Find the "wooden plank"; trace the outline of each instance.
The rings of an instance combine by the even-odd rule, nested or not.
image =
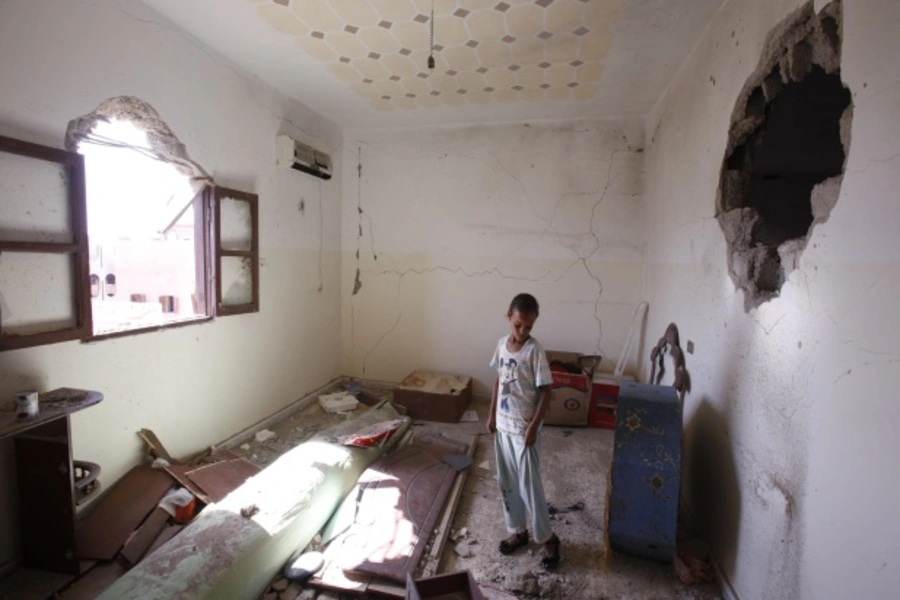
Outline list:
[[[148,429],[141,429],[138,434],[144,442],[147,447],[150,454],[155,458],[161,458],[172,464],[178,464],[181,462],[171,457],[171,456],[153,431]]]
[[[242,458],[219,462],[209,465],[205,465],[186,473],[187,477],[204,491],[213,502],[220,502],[230,493],[241,485],[248,479],[262,471],[259,467]]]
[[[184,465],[172,465],[164,468],[164,471],[177,481],[181,486],[187,489],[202,502],[206,504],[211,502],[207,494],[197,485],[187,477],[187,472],[193,470],[195,467]]]
[[[375,461],[360,478],[357,491],[351,492],[358,500],[355,521],[350,528],[332,541],[326,552],[339,557],[338,564],[344,568],[367,573],[404,583],[408,573],[414,572],[429,536],[436,523],[457,473],[442,461],[442,455],[468,452],[468,445],[464,442],[441,436],[419,434],[410,444]]]
[[[369,585],[373,578],[371,575],[349,571],[344,571],[333,562],[331,562],[307,582],[307,586],[318,589],[338,591],[343,593],[364,596],[366,595]]]
[[[97,506],[78,528],[76,543],[77,557],[103,560],[111,560],[135,530],[154,509],[162,498],[173,485],[172,479],[165,471],[145,466],[137,466],[127,473],[112,489],[108,494],[97,501]]]
[[[184,528],[184,525],[172,523],[167,525],[152,543],[150,547],[145,554],[145,557],[149,556],[160,547],[173,538]]]
[[[132,566],[136,565],[143,557],[149,548],[165,528],[170,517],[169,513],[157,506],[149,516],[125,543],[120,555]]]
[[[433,539],[430,553],[425,558],[425,565],[422,570],[422,577],[430,577],[435,575],[438,571],[443,552],[462,493],[469,469],[465,469],[457,474],[450,496],[439,521],[438,530]],[[472,434],[467,455],[473,458],[480,437]]]
[[[375,580],[373,579],[368,588],[368,594],[380,597],[406,599],[406,588],[396,583],[381,579]]]

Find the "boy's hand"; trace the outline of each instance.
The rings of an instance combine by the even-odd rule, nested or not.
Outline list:
[[[537,437],[537,427],[530,425],[526,428],[525,437],[525,445],[529,448],[534,445]]]
[[[493,413],[488,419],[486,425],[486,429],[489,434],[494,434],[496,431],[496,422]]]

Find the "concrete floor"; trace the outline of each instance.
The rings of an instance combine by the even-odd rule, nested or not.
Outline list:
[[[535,545],[512,556],[503,556],[497,550],[498,542],[507,536],[494,472],[493,439],[484,433],[484,418],[488,408],[487,403],[475,401],[471,406],[481,416],[478,423],[437,424],[415,421],[415,431],[437,430],[454,437],[480,433],[475,456],[453,524],[453,533],[465,528],[467,534],[446,543],[439,572],[469,569],[479,582],[506,590],[518,598],[532,597],[563,600],[647,599],[722,600],[717,585],[684,586],[678,579],[671,564],[662,564],[607,552],[604,543],[604,522],[607,480],[612,458],[614,432],[600,429],[545,427],[543,432],[542,465],[546,495],[549,503],[561,508],[583,501],[585,510],[558,515],[553,521],[555,531],[562,541],[562,563],[554,573],[546,573],[540,566],[540,548]],[[270,427],[279,437],[261,444],[251,441],[245,450],[235,449],[261,466],[269,464],[283,452],[321,430],[348,417],[326,414],[315,403]],[[488,461],[489,471],[478,466]],[[365,409],[362,405],[351,416]]]

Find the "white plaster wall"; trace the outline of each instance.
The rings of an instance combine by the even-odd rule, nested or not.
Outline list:
[[[418,367],[475,376],[477,393],[494,381],[488,365],[498,338],[509,331],[505,316],[511,298],[518,292],[532,292],[541,304],[541,315],[533,334],[549,349],[572,350],[618,357],[640,294],[640,264],[645,235],[640,200],[643,161],[641,121],[572,121],[551,123],[403,131],[347,135],[344,156],[343,269],[343,366],[347,375],[396,382]],[[352,294],[358,268],[362,288]]]
[[[687,357],[694,387],[685,404],[684,501],[714,549],[731,587],[728,594],[748,600],[895,598],[900,587],[900,519],[897,512],[900,409],[894,389],[900,352],[900,318],[895,309],[900,287],[897,189],[900,184],[900,74],[898,69],[900,4],[892,0],[847,0],[844,5],[842,77],[852,92],[855,107],[851,146],[841,196],[827,223],[816,227],[798,269],[791,274],[779,297],[748,314],[726,271],[726,243],[714,216],[719,171],[736,96],[756,66],[768,31],[801,3],[795,0],[730,1],[716,16],[648,121],[645,183],[649,238],[643,289],[650,303],[648,340],[655,340],[671,320],[680,326],[683,341],[694,340],[697,351]]]
[[[340,375],[340,129],[236,67],[134,0],[51,1],[5,0],[0,5],[0,133],[61,148],[68,120],[93,111],[102,100],[117,95],[136,95],[153,105],[185,144],[191,156],[208,170],[220,184],[260,194],[261,310],[258,314],[219,318],[212,323],[88,344],[68,343],[0,353],[0,401],[7,402],[16,389],[68,386],[99,390],[106,396],[101,404],[72,417],[75,457],[101,463],[103,483],[112,483],[143,456],[137,430],[151,427],[174,455],[184,455],[221,441]],[[329,183],[275,167],[275,137],[285,132],[333,154],[338,176]],[[14,551],[8,510],[2,510],[0,564]],[[9,503],[8,488],[3,484],[0,504]],[[8,476],[8,452],[4,453],[2,478]]]

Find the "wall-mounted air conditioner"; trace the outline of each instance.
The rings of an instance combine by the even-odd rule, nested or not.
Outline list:
[[[284,135],[279,135],[276,139],[276,161],[278,166],[294,169],[328,181],[332,176],[332,163],[329,155]]]

